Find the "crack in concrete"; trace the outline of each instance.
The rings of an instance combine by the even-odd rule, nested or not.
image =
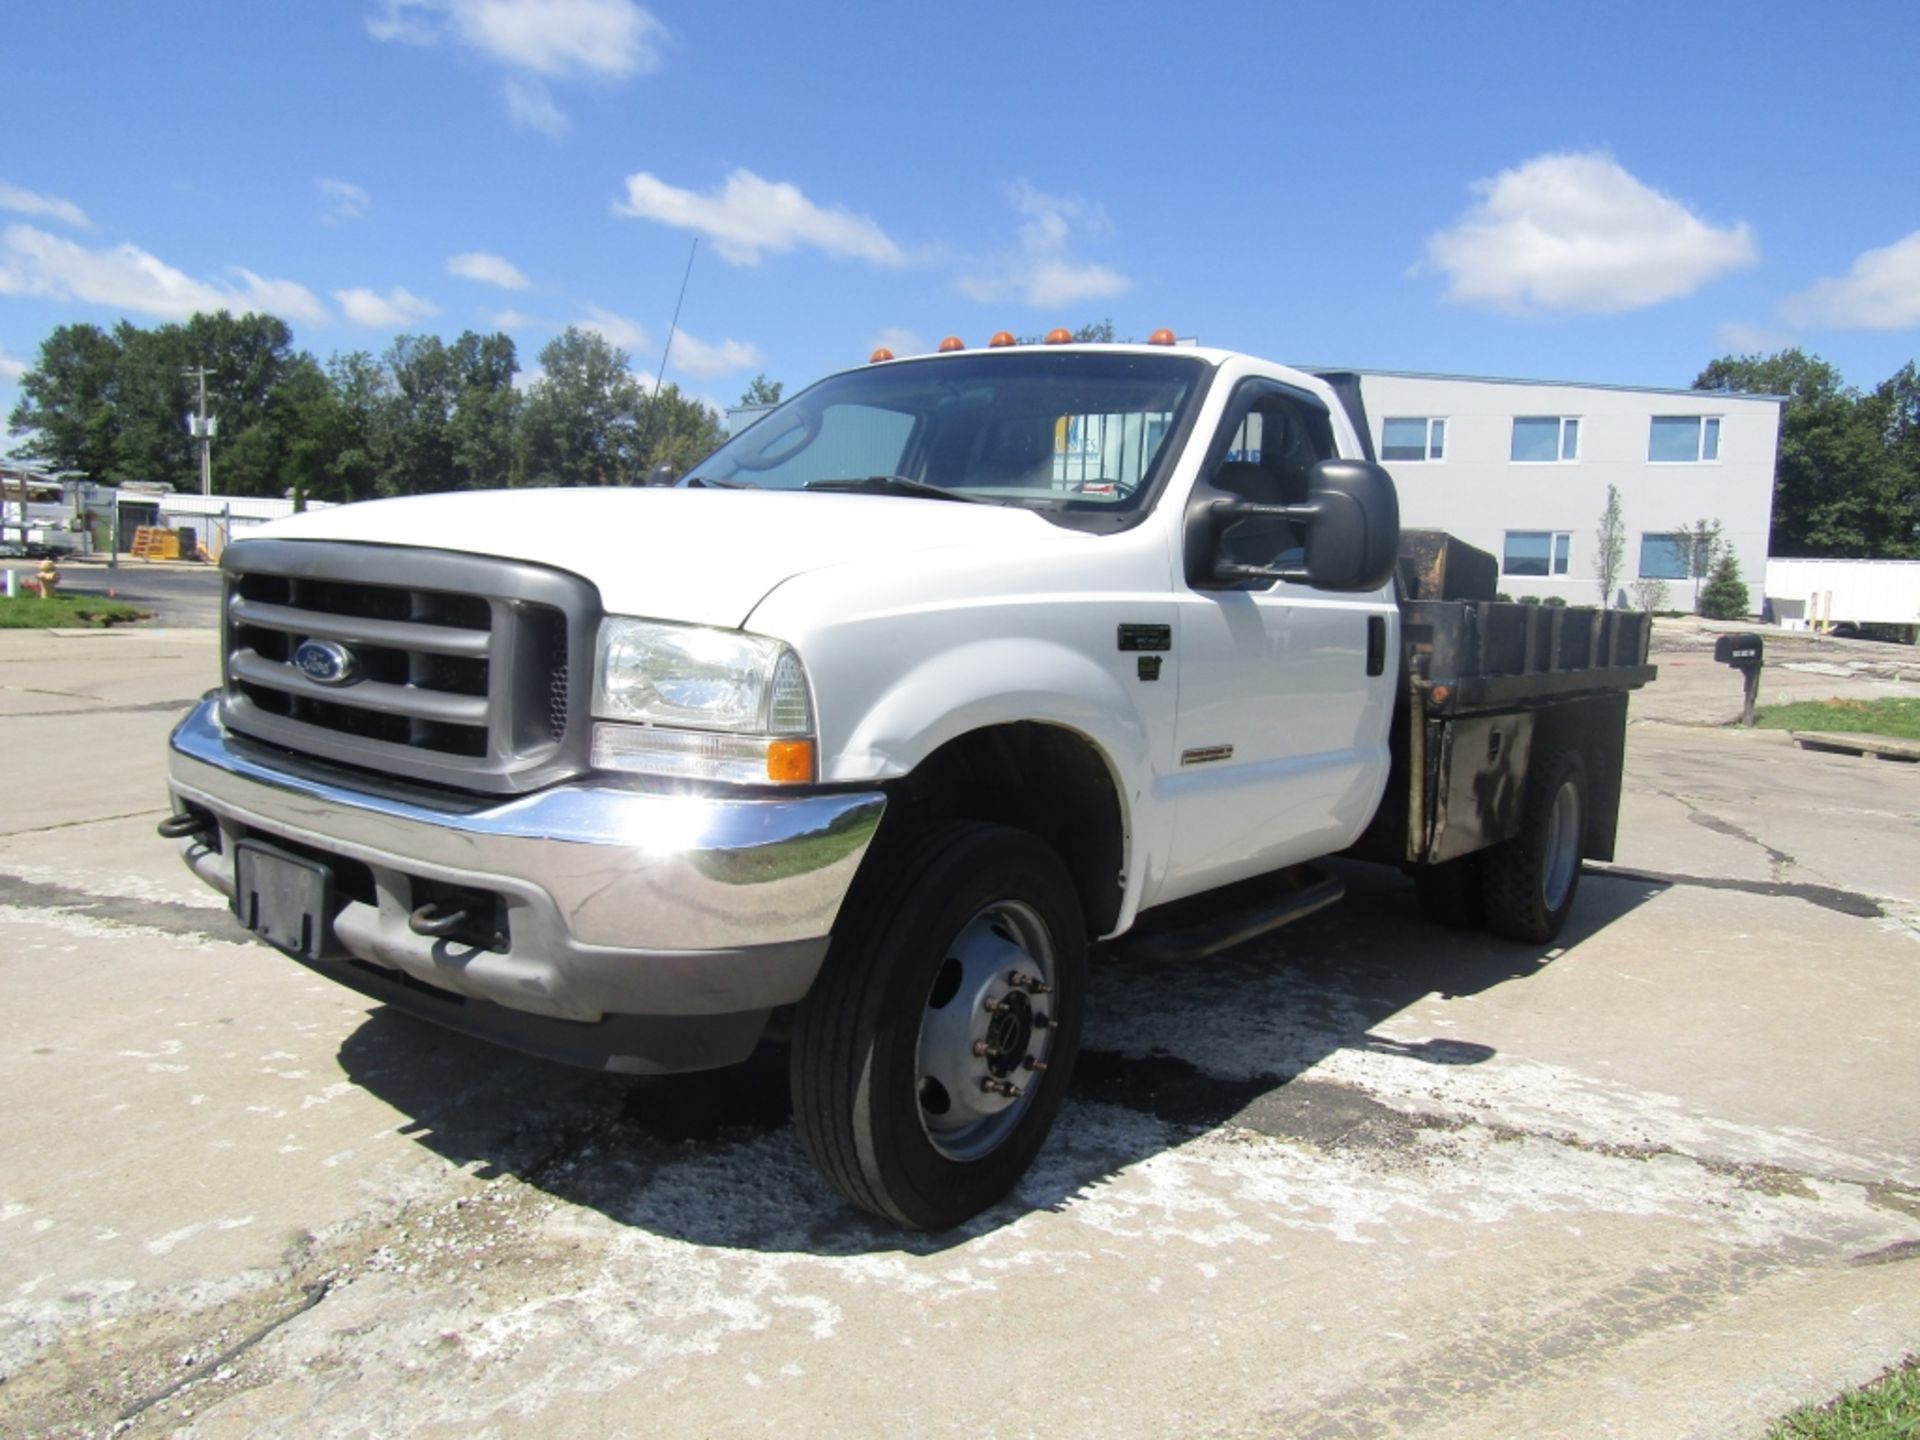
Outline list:
[[[1691,822],[1714,833],[1743,841],[1760,849],[1767,855],[1773,880],[1780,881],[1785,871],[1798,865],[1795,857],[1768,844],[1740,826],[1698,808],[1683,797],[1675,796],[1688,810],[1688,817]]]
[[[0,905],[67,913],[114,924],[159,931],[166,934],[233,943],[247,942],[252,937],[224,911],[174,902],[99,895],[59,883],[28,880],[20,876],[0,873]]]
[[[123,1409],[116,1418],[115,1427],[130,1425],[151,1410],[202,1380],[215,1375],[264,1341],[280,1329],[315,1308],[332,1292],[332,1278],[324,1278],[314,1284],[304,1287],[304,1298],[297,1306],[254,1330],[234,1345],[191,1369],[187,1373],[165,1387]]]
[[[198,697],[180,700],[169,700],[117,705],[104,704],[82,708],[14,712],[0,716],[4,720],[27,720],[156,712],[160,711],[175,712],[186,710],[198,702]],[[67,696],[62,692],[27,691],[36,694],[62,694],[63,698],[86,699],[90,697],[78,695]]]
[[[137,811],[58,822],[42,826],[0,832],[0,838],[17,838],[147,816],[156,816],[166,813],[164,807],[148,807]]]
[[[1771,898],[1793,898],[1852,918],[1875,919],[1886,918],[1887,913],[1881,900],[1859,892],[1808,882],[1742,880],[1726,877],[1690,875],[1587,861],[1583,872],[1602,878],[1616,878],[1665,885],[1729,891]]]

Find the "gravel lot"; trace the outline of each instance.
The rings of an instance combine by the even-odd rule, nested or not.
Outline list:
[[[1073,1100],[1042,1160],[1015,1198],[953,1235],[907,1238],[848,1211],[813,1176],[795,1144],[774,1069],[649,1082],[562,1070],[427,1029],[320,980],[246,938],[157,838],[165,731],[215,674],[209,630],[0,634],[0,1015],[0,1432],[9,1435],[799,1435],[1752,1437],[1795,1403],[1830,1396],[1920,1345],[1920,766],[1800,752],[1782,735],[1715,728],[1739,708],[1738,676],[1710,662],[1711,633],[1686,623],[1661,626],[1663,680],[1636,699],[1619,866],[1590,874],[1564,942],[1544,951],[1426,928],[1401,877],[1351,866],[1346,904],[1204,967],[1101,965]],[[1907,650],[1779,639],[1765,696],[1912,693]]]

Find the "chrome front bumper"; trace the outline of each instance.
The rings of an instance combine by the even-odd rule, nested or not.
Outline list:
[[[511,798],[449,803],[420,791],[381,793],[357,776],[262,748],[224,729],[214,700],[194,709],[171,736],[169,780],[176,811],[198,808],[217,820],[219,832],[179,841],[185,862],[207,883],[233,898],[235,846],[241,839],[278,840],[366,865],[373,875],[376,903],[350,899],[332,920],[343,981],[403,1004],[368,983],[385,971],[401,993],[415,989],[400,978],[549,1021],[598,1023],[607,1017],[728,1017],[727,1035],[748,1034],[740,1054],[700,1061],[612,1055],[602,1062],[619,1069],[689,1069],[745,1057],[770,1009],[802,998],[824,958],[829,930],[886,806],[880,792],[742,799],[580,782]],[[504,900],[510,938],[505,950],[478,949],[416,934],[407,923],[419,879],[493,893]],[[410,1005],[434,1019],[546,1054],[556,1048],[496,1034],[498,1017],[459,1017]]]

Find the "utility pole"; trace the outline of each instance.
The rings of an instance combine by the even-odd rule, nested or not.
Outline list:
[[[211,495],[210,444],[216,422],[208,416],[206,380],[211,373],[203,364],[183,369],[182,374],[197,380],[198,394],[197,414],[188,416],[188,430],[198,441],[202,497]]]

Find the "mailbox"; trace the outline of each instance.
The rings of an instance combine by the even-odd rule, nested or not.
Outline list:
[[[1754,722],[1754,711],[1764,659],[1764,638],[1755,633],[1720,635],[1715,643],[1714,660],[1742,672],[1744,686],[1743,706],[1741,724],[1751,726]]]
[[[1718,662],[1746,672],[1754,672],[1762,669],[1764,643],[1761,635],[1747,634],[1724,634],[1716,640],[1714,659]]]

